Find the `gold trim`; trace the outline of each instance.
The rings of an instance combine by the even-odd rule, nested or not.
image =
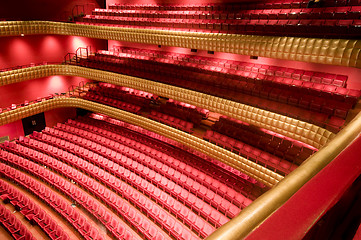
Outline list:
[[[99,81],[105,82],[137,89],[191,104],[199,107],[250,123],[255,125],[284,135],[311,145],[319,149],[333,138],[335,134],[321,127],[312,124],[279,114],[229,100],[186,89],[143,79],[115,73],[70,65],[44,65],[33,67],[15,70],[0,73],[0,86],[23,81],[30,79],[39,78],[54,75],[63,75],[76,76]]]
[[[263,222],[274,212],[280,207],[305,184],[310,180],[325,167],[351,143],[361,132],[361,112],[345,128],[338,133],[336,137],[320,150],[303,163],[303,164],[288,175],[273,188],[258,198],[237,216],[227,223],[218,229],[208,237],[205,239],[210,240],[222,239],[223,240],[234,240],[243,239]]]
[[[192,135],[153,120],[134,114],[108,106],[78,98],[63,97],[61,98],[56,98],[33,104],[0,114],[0,125],[2,125],[19,120],[25,117],[31,116],[35,114],[56,108],[73,107],[81,108],[95,112],[105,114],[109,116],[141,127],[159,134],[183,144],[205,154],[230,166],[244,173],[269,187],[272,187],[280,181],[284,177],[268,169],[218,146]]]
[[[223,52],[272,58],[326,64],[337,65],[361,68],[361,40],[345,39],[324,39],[312,38],[288,37],[247,35],[216,33],[207,33],[179,31],[114,27],[94,25],[88,25],[46,21],[6,21],[0,23],[0,36],[20,36],[20,34],[30,35],[39,34],[52,34],[78,36],[93,38],[142,43],[197,49],[211,51]]]

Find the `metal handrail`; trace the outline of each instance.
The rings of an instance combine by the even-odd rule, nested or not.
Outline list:
[[[289,199],[305,184],[323,169],[355,139],[361,132],[361,112],[359,112],[357,116],[328,143],[322,148],[308,159],[300,166],[288,175],[275,186],[254,201],[237,216],[218,229],[205,239],[209,240],[216,240],[220,239],[225,240],[236,240],[243,239],[254,230]]]

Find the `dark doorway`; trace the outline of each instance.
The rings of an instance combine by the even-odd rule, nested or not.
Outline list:
[[[45,117],[44,113],[41,113],[22,119],[23,128],[24,130],[24,134],[27,135],[31,134],[33,131],[37,131],[39,132],[45,129],[46,125],[45,121]]]
[[[79,116],[84,116],[88,114],[89,113],[91,112],[89,111],[84,109],[78,108],[76,110],[76,115]]]

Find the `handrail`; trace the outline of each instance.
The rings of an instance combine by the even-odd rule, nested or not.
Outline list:
[[[76,54],[74,53],[67,53],[64,57],[64,62],[71,62],[75,55],[76,58]],[[77,59],[76,60],[77,62]]]
[[[299,167],[292,172],[281,181],[273,188],[268,191],[254,201],[237,216],[210,235],[206,240],[216,240],[220,239],[225,240],[236,240],[245,238],[248,234],[264,221],[283,204],[305,184],[324,168],[354,140],[361,132],[361,111],[348,125],[338,133],[336,137],[325,146],[307,160]]]
[[[77,59],[80,58],[88,58],[89,53],[90,51],[89,47],[78,47],[75,52],[75,53]],[[85,51],[85,55],[84,53]]]
[[[240,171],[269,187],[272,187],[280,181],[284,177],[276,173],[243,157],[190,134],[142,116],[138,115],[109,106],[75,97],[60,96],[50,99],[0,114],[0,126],[26,117],[57,108],[72,107],[80,108],[91,111],[104,114],[109,116],[141,127],[159,134],[183,144],[230,166],[235,169]]]
[[[230,240],[242,239],[245,237],[283,204],[306,183],[326,166],[361,133],[361,113],[359,113],[353,121],[338,134],[335,138],[286,177],[280,181],[271,189],[265,193],[246,208],[236,217],[221,227],[207,238],[207,240],[221,239]],[[64,96],[48,100],[6,113],[0,113],[0,125],[17,120],[21,118],[59,107],[76,107],[104,114],[123,121],[134,124],[186,145],[200,152],[208,155],[237,169],[240,169],[232,158],[236,156],[229,151],[221,148],[187,133],[178,130],[152,120],[134,114],[97,103],[77,98],[65,97]],[[272,186],[266,179],[262,179],[263,174],[259,175],[261,166],[254,171],[240,170],[245,173],[268,186]],[[238,157],[243,160],[242,157]]]
[[[14,70],[18,70],[19,69],[32,67],[46,65],[50,65],[61,64],[61,62],[49,62],[43,61],[45,62],[37,63],[33,63],[21,65],[19,65],[11,67],[4,68],[0,69],[0,72],[5,72]]]
[[[132,88],[152,93],[161,96],[171,98],[178,101],[184,102],[246,122],[262,128],[267,129],[306,143],[319,149],[336,135],[335,134],[321,127],[309,123],[268,111],[229,100],[190,90],[144,79],[105,71],[70,65],[49,65],[0,73],[0,86],[12,83],[20,82],[25,80],[55,75],[59,75],[76,76],[94,80]]]
[[[92,12],[88,12],[85,10],[85,6],[93,6],[90,8],[86,10],[92,9],[91,10],[91,11],[95,9],[95,3],[89,3],[85,4],[78,4],[74,5],[71,11],[72,15],[72,17],[73,21],[75,17],[82,16],[86,16],[84,15],[89,14]],[[83,9],[82,10],[79,15],[79,8]],[[74,10],[76,9],[76,14],[74,14]]]
[[[361,49],[361,40],[343,39],[326,39],[291,37],[247,35],[234,34],[193,32],[149,29],[135,28],[124,28],[111,26],[97,25],[90,25],[45,21],[9,21],[5,22],[0,22],[0,36],[12,36],[42,34],[53,34],[79,36],[102,39],[142,43],[168,46],[189,48],[209,51],[233,53],[244,55],[266,57],[315,63],[327,64],[361,68],[361,56],[359,53]]]

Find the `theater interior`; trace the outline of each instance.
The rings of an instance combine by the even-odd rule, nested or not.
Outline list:
[[[0,2],[0,239],[50,239],[63,240],[72,239],[107,240],[113,239],[184,240],[334,239],[361,240],[361,104],[361,0],[86,0],[21,0]]]

